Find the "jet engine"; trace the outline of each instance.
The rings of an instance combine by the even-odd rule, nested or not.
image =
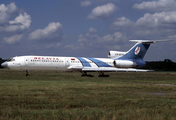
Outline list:
[[[126,52],[116,51],[109,51],[108,56],[110,58],[118,58],[126,54]]]
[[[137,66],[137,63],[132,61],[124,60],[116,60],[113,62],[115,67],[120,68],[132,68]]]

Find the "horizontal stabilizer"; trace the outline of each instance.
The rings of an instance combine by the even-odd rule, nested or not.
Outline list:
[[[130,40],[128,41],[139,43],[152,44],[153,43],[160,42],[173,41],[171,40]]]

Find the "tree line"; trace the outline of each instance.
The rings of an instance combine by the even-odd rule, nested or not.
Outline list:
[[[176,63],[171,61],[170,59],[166,59],[163,61],[146,61],[146,66],[141,69],[148,69],[158,71],[176,71]],[[0,58],[0,64],[1,64],[7,60]],[[1,69],[4,67],[0,66],[0,70]]]
[[[3,67],[1,65],[3,62],[7,61],[7,60],[0,58],[0,68],[1,70]]]
[[[158,71],[176,71],[176,63],[171,61],[170,59],[166,59],[163,61],[146,61],[146,67],[145,65],[144,69],[148,69]]]

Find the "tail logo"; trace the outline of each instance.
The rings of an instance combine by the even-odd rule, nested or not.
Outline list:
[[[135,50],[135,55],[137,55],[140,51],[140,47],[137,47]]]

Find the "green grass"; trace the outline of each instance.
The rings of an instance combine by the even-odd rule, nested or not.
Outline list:
[[[70,73],[66,72],[46,71],[32,71],[30,77],[25,77],[25,72],[21,71],[16,71],[8,70],[2,69],[4,70],[0,70],[0,119],[14,119],[19,120],[21,119],[40,120],[56,119],[54,120],[63,119],[73,119],[71,120],[80,119],[96,120],[98,119],[105,120],[128,119],[126,120],[138,119],[151,120],[156,119],[161,120],[176,119],[176,73],[172,72],[171,73],[161,72],[127,72],[107,73],[112,77],[106,78],[99,78],[96,73],[90,73],[96,76],[94,77],[81,77],[81,73],[77,72]],[[154,94],[156,93],[162,93],[160,94]]]

